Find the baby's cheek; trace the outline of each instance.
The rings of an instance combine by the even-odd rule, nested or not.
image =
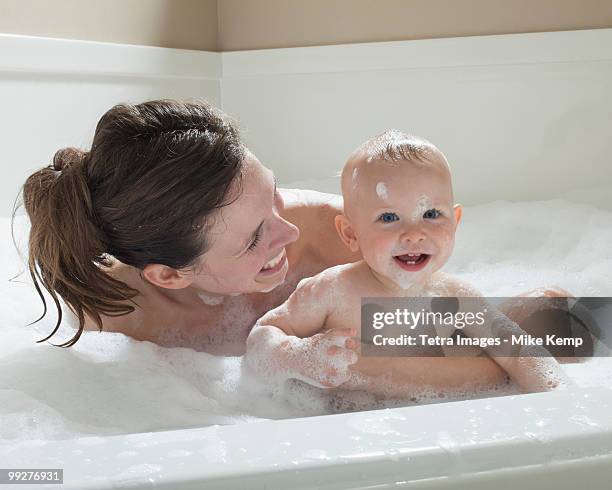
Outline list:
[[[371,257],[375,258],[387,253],[389,248],[388,244],[388,240],[384,235],[378,234],[371,234],[367,237],[363,237],[360,241],[365,254]]]
[[[382,273],[386,267],[386,263],[390,255],[390,246],[387,239],[386,241],[383,237],[370,237],[365,246],[362,246],[362,252],[367,263],[378,272]]]
[[[373,241],[374,248],[377,252],[382,253],[388,253],[392,246],[393,240],[389,237],[382,234],[375,237]]]
[[[446,256],[450,255],[454,246],[454,242],[455,234],[453,229],[449,228],[439,228],[437,231],[437,240],[440,254]]]

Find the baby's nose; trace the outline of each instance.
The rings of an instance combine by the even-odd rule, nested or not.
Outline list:
[[[418,226],[411,226],[404,229],[400,237],[401,241],[418,242],[425,240],[425,235],[422,229]]]

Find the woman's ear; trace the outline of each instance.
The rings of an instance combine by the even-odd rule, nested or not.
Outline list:
[[[146,280],[151,283],[158,286],[169,289],[182,289],[190,285],[193,281],[176,269],[160,264],[147,264],[144,268],[142,273]]]
[[[455,204],[453,208],[455,216],[455,221],[456,221],[455,225],[457,226],[459,223],[461,219],[462,215],[462,210],[463,208],[461,204]]]
[[[346,246],[353,252],[359,251],[359,246],[355,232],[353,227],[349,220],[344,214],[341,214],[336,216],[334,221],[336,229],[341,239]]]

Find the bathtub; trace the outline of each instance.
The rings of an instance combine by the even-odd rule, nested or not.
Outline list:
[[[121,488],[199,489],[344,488],[467,488],[476,489],[529,487],[567,489],[582,485],[586,488],[609,488],[612,477],[612,389],[603,387],[445,403],[441,404],[235,425],[108,437],[86,437],[68,441],[33,441],[14,449],[3,447],[1,460],[4,467],[21,468],[64,468],[64,488],[78,490]]]
[[[89,139],[93,121],[114,102],[159,97],[201,96],[209,99],[246,123],[254,152],[278,174],[280,183],[297,182],[296,186],[337,192],[339,181],[322,182],[358,141],[390,125],[414,129],[449,151],[461,201],[467,205],[449,269],[492,296],[510,296],[536,286],[556,284],[582,296],[612,296],[611,217],[609,195],[610,170],[609,127],[612,29],[442,40],[216,54],[0,35],[0,47],[11,56],[1,57],[0,100],[10,118],[0,120],[2,134],[11,134],[13,126],[31,129],[15,135],[6,158],[16,170],[0,183],[6,209],[28,172],[48,161],[54,149]],[[216,488],[471,488],[610,488],[612,479],[612,382],[609,374],[596,382],[557,392],[496,397],[341,414],[262,420],[262,412],[251,418],[233,420],[212,403],[194,416],[190,412],[200,403],[197,373],[164,378],[162,374],[180,365],[180,359],[155,346],[90,332],[70,351],[59,351],[26,336],[23,326],[40,315],[40,303],[33,292],[3,281],[2,295],[12,307],[3,311],[0,351],[0,430],[0,468],[64,468],[64,489],[157,488],[177,489]],[[0,263],[10,278],[20,271],[3,218]],[[63,113],[66,118],[51,127],[21,108],[22,96],[35,97],[40,113]],[[380,106],[365,123],[349,116],[355,101],[371,98]],[[476,152],[461,137],[483,131],[489,135]],[[287,145],[280,153],[269,131],[279,116],[285,123],[274,136]],[[323,144],[304,146],[294,135],[319,136]],[[406,94],[409,117],[399,118],[397,101]],[[506,148],[506,134],[522,137],[520,148]],[[64,398],[81,396],[82,410],[74,412]],[[589,173],[580,170],[574,161],[593,162]],[[307,121],[302,105],[321,116]],[[183,352],[187,364],[196,360],[194,352]],[[34,146],[28,137],[30,133],[42,134]],[[498,175],[492,176],[490,161],[496,161]],[[475,246],[487,252],[474,260]],[[123,405],[134,413],[122,420]],[[20,437],[24,427],[33,430],[29,437]],[[578,239],[568,239],[567,230],[574,230]],[[430,117],[448,110],[449,118]],[[237,402],[251,409],[248,397]],[[132,371],[132,379],[116,378]],[[324,139],[333,134],[334,146]],[[50,321],[39,330],[49,332]]]
[[[493,397],[339,414],[278,418],[269,407],[255,411],[258,395],[230,383],[225,394],[214,390],[208,379],[236,378],[238,358],[222,359],[226,364],[214,364],[212,356],[189,349],[166,349],[147,342],[138,342],[118,334],[89,332],[69,351],[35,344],[28,329],[9,327],[7,343],[0,350],[0,466],[7,468],[63,468],[65,488],[78,490],[119,488],[220,489],[323,488],[514,488],[521,486],[563,489],[582,484],[587,488],[608,488],[612,473],[612,358],[603,357],[566,367],[578,385],[561,391]],[[607,294],[612,265],[607,247],[612,240],[612,213],[589,206],[557,200],[528,203],[496,203],[468,208],[450,269],[485,290],[495,290],[499,295],[551,282],[574,291]],[[517,231],[531,236],[534,245],[517,258],[514,251],[493,246],[493,242],[507,243]],[[561,242],[564,231],[553,218],[559,211],[583,239],[550,249],[548,244]],[[206,405],[198,397],[207,390],[224,399],[234,390],[242,395],[227,406]],[[544,236],[538,237],[518,224],[528,211]],[[23,300],[19,317],[23,326],[26,310],[38,311],[34,294]],[[477,265],[470,258],[477,242],[490,253]],[[489,216],[496,216],[508,226],[490,232],[484,230]],[[230,414],[239,404],[256,416],[246,419]],[[555,270],[562,259],[574,264],[581,272]],[[524,266],[517,268],[519,263],[538,263],[539,270]],[[508,278],[506,289],[499,285],[499,276]],[[38,430],[26,436],[24,429]],[[20,428],[11,433],[11,424]],[[201,412],[191,415],[202,404]],[[586,212],[593,221],[583,219]],[[171,426],[177,430],[159,430]],[[498,262],[487,263],[494,256]]]

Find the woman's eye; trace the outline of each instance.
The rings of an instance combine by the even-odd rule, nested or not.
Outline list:
[[[261,236],[261,231],[259,230],[255,236],[255,237],[247,249],[247,251],[251,251],[255,249],[259,243]]]
[[[399,220],[399,218],[396,213],[392,213],[386,212],[387,213],[383,213],[379,216],[378,220],[383,222],[384,223],[390,223]]]
[[[428,210],[424,213],[423,217],[426,219],[434,219],[442,215],[441,211],[440,211],[437,209],[433,208],[433,209]]]

